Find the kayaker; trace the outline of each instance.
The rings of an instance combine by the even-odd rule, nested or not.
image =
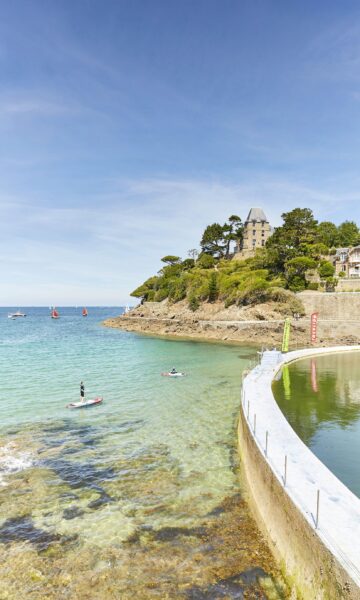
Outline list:
[[[177,372],[175,368],[174,367],[171,371],[171,374],[176,374]]]
[[[80,387],[80,399],[82,403],[84,401],[85,393],[84,383],[81,380]]]

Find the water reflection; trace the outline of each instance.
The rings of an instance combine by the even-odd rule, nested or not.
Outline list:
[[[357,462],[354,458],[360,450],[360,353],[351,352],[302,360],[283,368],[282,377],[272,385],[275,397],[281,409],[298,435],[331,470],[349,487],[360,496],[360,478]]]

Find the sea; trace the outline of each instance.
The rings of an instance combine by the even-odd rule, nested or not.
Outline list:
[[[266,545],[250,515],[240,483],[236,436],[242,373],[257,361],[254,348],[206,343],[157,339],[102,326],[103,320],[123,313],[122,307],[88,307],[88,316],[83,318],[81,307],[58,307],[60,319],[51,319],[49,308],[21,307],[27,316],[13,320],[7,317],[19,307],[0,308],[0,545],[2,556],[0,599],[115,598],[242,598],[241,594],[260,593],[265,598],[286,598],[286,589]],[[101,405],[74,411],[66,405],[79,400],[80,381],[84,381],[86,398],[104,397]],[[186,376],[172,379],[160,375],[174,367]]]

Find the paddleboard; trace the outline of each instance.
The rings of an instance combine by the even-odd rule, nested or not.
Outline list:
[[[65,407],[69,408],[76,409],[84,408],[102,403],[103,399],[102,397],[97,397],[97,398],[90,400],[89,400],[82,402],[70,403]]]
[[[166,372],[161,373],[162,376],[171,377],[181,377],[185,376],[185,373],[180,372],[174,373]]]

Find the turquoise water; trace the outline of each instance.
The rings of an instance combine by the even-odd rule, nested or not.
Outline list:
[[[360,452],[360,352],[347,352],[331,355],[326,355],[298,361],[284,368],[281,379],[273,383],[273,388],[277,402],[292,426],[301,438],[331,471],[360,498],[360,475],[357,457]]]
[[[255,359],[254,349],[209,344],[160,340],[101,327],[101,320],[121,313],[119,308],[90,308],[88,318],[82,318],[80,308],[59,309],[61,317],[56,322],[50,318],[48,309],[29,308],[25,319],[9,320],[6,309],[0,309],[0,401],[2,418],[0,432],[0,538],[7,567],[4,585],[11,598],[25,594],[30,598],[46,598],[86,597],[90,586],[93,590],[92,598],[123,598],[184,597],[182,589],[193,589],[187,597],[194,597],[213,582],[215,565],[219,573],[229,574],[229,566],[235,558],[238,590],[262,585],[261,589],[279,589],[263,568],[271,559],[240,498],[236,466],[235,428],[240,399],[241,373]],[[104,396],[103,405],[77,411],[70,411],[65,405],[78,400],[80,380],[85,382],[86,397]],[[239,554],[238,521],[246,522],[247,548],[254,551]],[[230,540],[224,548],[218,534],[209,534],[219,521]],[[175,380],[159,375],[174,366],[188,375]],[[189,553],[197,553],[197,560],[188,562]],[[268,597],[282,597],[280,592],[273,591]]]

